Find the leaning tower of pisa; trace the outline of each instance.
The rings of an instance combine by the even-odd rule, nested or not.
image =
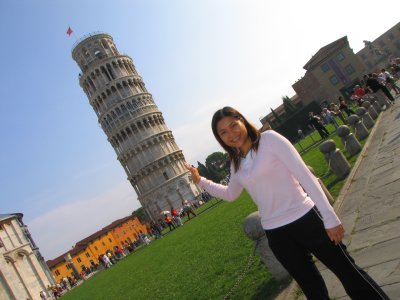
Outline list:
[[[80,67],[79,82],[87,97],[109,142],[112,146],[134,189],[142,206],[149,217],[154,220],[159,220],[161,211],[181,207],[184,200],[191,200],[199,195],[200,190],[193,182],[188,171],[184,167],[184,156],[175,141],[172,133],[165,124],[163,116],[153,100],[152,96],[147,90],[130,57],[124,54],[120,54],[115,45],[111,36],[105,33],[93,33],[78,40],[72,51],[72,57]]]

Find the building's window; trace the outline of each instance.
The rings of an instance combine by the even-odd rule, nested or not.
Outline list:
[[[344,67],[346,68],[344,68],[347,74],[349,75],[354,73],[355,71],[351,64],[348,65]]]
[[[361,58],[364,60],[368,59],[367,58],[365,54],[361,54]]]
[[[163,174],[164,177],[167,181],[169,178],[166,171],[164,171]]]
[[[373,64],[369,61],[365,64],[367,65],[368,69],[372,69],[373,68]]]
[[[381,40],[377,43],[382,47],[386,45],[385,44],[383,40]]]
[[[391,32],[389,35],[389,39],[392,40],[394,40],[394,36]]]
[[[57,276],[61,275],[60,274],[59,270],[55,270],[55,272],[54,272],[56,275]]]
[[[106,243],[102,242],[102,245],[105,246],[105,244]]]
[[[97,252],[98,249],[97,246],[94,246],[94,248]]]
[[[66,267],[68,270],[71,269],[71,264],[67,263],[69,264],[66,264]]]
[[[90,255],[87,251],[86,253],[86,257],[90,257]]]
[[[338,78],[334,75],[330,77],[330,81],[332,84],[333,85],[337,85],[339,82]]]
[[[111,237],[110,239],[109,237],[108,239],[111,244],[112,240]]]
[[[95,56],[99,58],[101,57],[101,52],[99,50],[95,50],[94,53]]]
[[[336,56],[336,59],[337,57],[338,61],[341,61],[345,59],[345,57],[343,53],[341,52],[339,52]]]
[[[81,259],[79,258],[77,258],[77,262],[80,263],[81,261]]]
[[[323,72],[326,72],[330,70],[330,67],[328,63],[325,63],[321,65],[321,68]]]
[[[109,49],[108,43],[104,40],[102,40],[102,44],[105,49]]]

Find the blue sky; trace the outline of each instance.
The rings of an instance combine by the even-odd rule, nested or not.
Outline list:
[[[101,129],[84,93],[78,83],[79,68],[71,57],[71,50],[76,39],[91,32],[104,31],[112,35],[119,51],[132,57],[137,68],[189,162],[204,161],[208,154],[220,149],[212,136],[209,123],[214,110],[230,104],[240,110],[259,127],[259,119],[269,112],[269,108],[280,104],[281,96],[294,94],[291,85],[305,73],[302,67],[321,47],[347,34],[353,51],[361,50],[365,39],[372,40],[399,22],[397,11],[386,7],[399,7],[396,1],[387,0],[378,15],[372,8],[375,2],[368,0],[361,3],[340,0],[329,6],[319,1],[275,1],[180,1],[80,1],[50,0],[35,1],[0,1],[1,70],[0,77],[2,85],[0,98],[2,122],[0,129],[0,213],[21,212],[45,258],[52,259],[67,250],[79,240],[115,220],[127,216],[140,205],[114,152]],[[65,34],[69,25],[75,33],[70,38]]]

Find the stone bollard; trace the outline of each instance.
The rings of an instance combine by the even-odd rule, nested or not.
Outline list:
[[[282,281],[291,277],[285,268],[284,268],[276,258],[269,246],[267,237],[263,228],[262,228],[260,216],[258,211],[256,211],[247,216],[244,222],[243,227],[245,233],[250,239],[254,241],[256,252],[260,255],[261,259],[268,269],[273,277],[278,281]]]
[[[363,140],[365,138],[370,134],[364,124],[360,121],[360,118],[356,115],[351,115],[348,119],[348,124],[352,126],[355,131],[356,138],[359,140]]]
[[[346,176],[350,171],[350,165],[340,150],[336,148],[336,144],[333,140],[329,139],[322,143],[319,147],[320,151],[324,154],[326,159],[328,162],[330,168],[336,176],[338,179],[342,179],[346,177]]]
[[[340,125],[336,131],[340,138],[341,138],[343,145],[344,143],[345,148],[350,154],[352,156],[360,152],[362,148],[361,145],[354,135],[351,132],[348,126],[344,125],[341,126]]]
[[[364,101],[362,105],[362,107],[366,108],[367,109],[369,114],[373,120],[376,120],[378,116],[378,114],[374,107],[373,106],[369,101]]]
[[[377,102],[376,98],[372,97],[369,100],[369,101],[372,105],[377,113],[378,115],[382,110],[382,109],[378,102]]]
[[[390,101],[386,96],[381,90],[376,91],[378,92],[373,93],[373,96],[376,97],[376,98],[378,102],[382,108],[382,110],[385,106],[385,110],[391,105]]]
[[[334,199],[332,195],[331,195],[329,191],[324,184],[321,179],[317,177],[317,179],[328,200],[331,203],[329,204],[333,204],[335,200]],[[307,166],[313,175],[315,175],[315,173],[314,169],[310,166],[307,165]]]
[[[369,114],[366,108],[362,107],[360,107],[356,109],[356,113],[361,119],[366,128],[370,129],[371,128],[373,127],[375,123]]]

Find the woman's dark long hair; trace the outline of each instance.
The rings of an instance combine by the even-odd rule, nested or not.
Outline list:
[[[212,130],[215,137],[219,143],[227,152],[229,156],[231,163],[233,162],[235,172],[237,172],[240,166],[240,158],[241,160],[240,152],[235,148],[230,147],[223,142],[219,135],[217,131],[217,125],[220,120],[225,117],[232,117],[242,121],[246,128],[249,136],[252,143],[252,149],[256,151],[258,150],[259,141],[260,137],[260,133],[258,129],[253,125],[247,121],[245,117],[237,110],[231,107],[225,107],[220,109],[214,113],[212,120]]]

